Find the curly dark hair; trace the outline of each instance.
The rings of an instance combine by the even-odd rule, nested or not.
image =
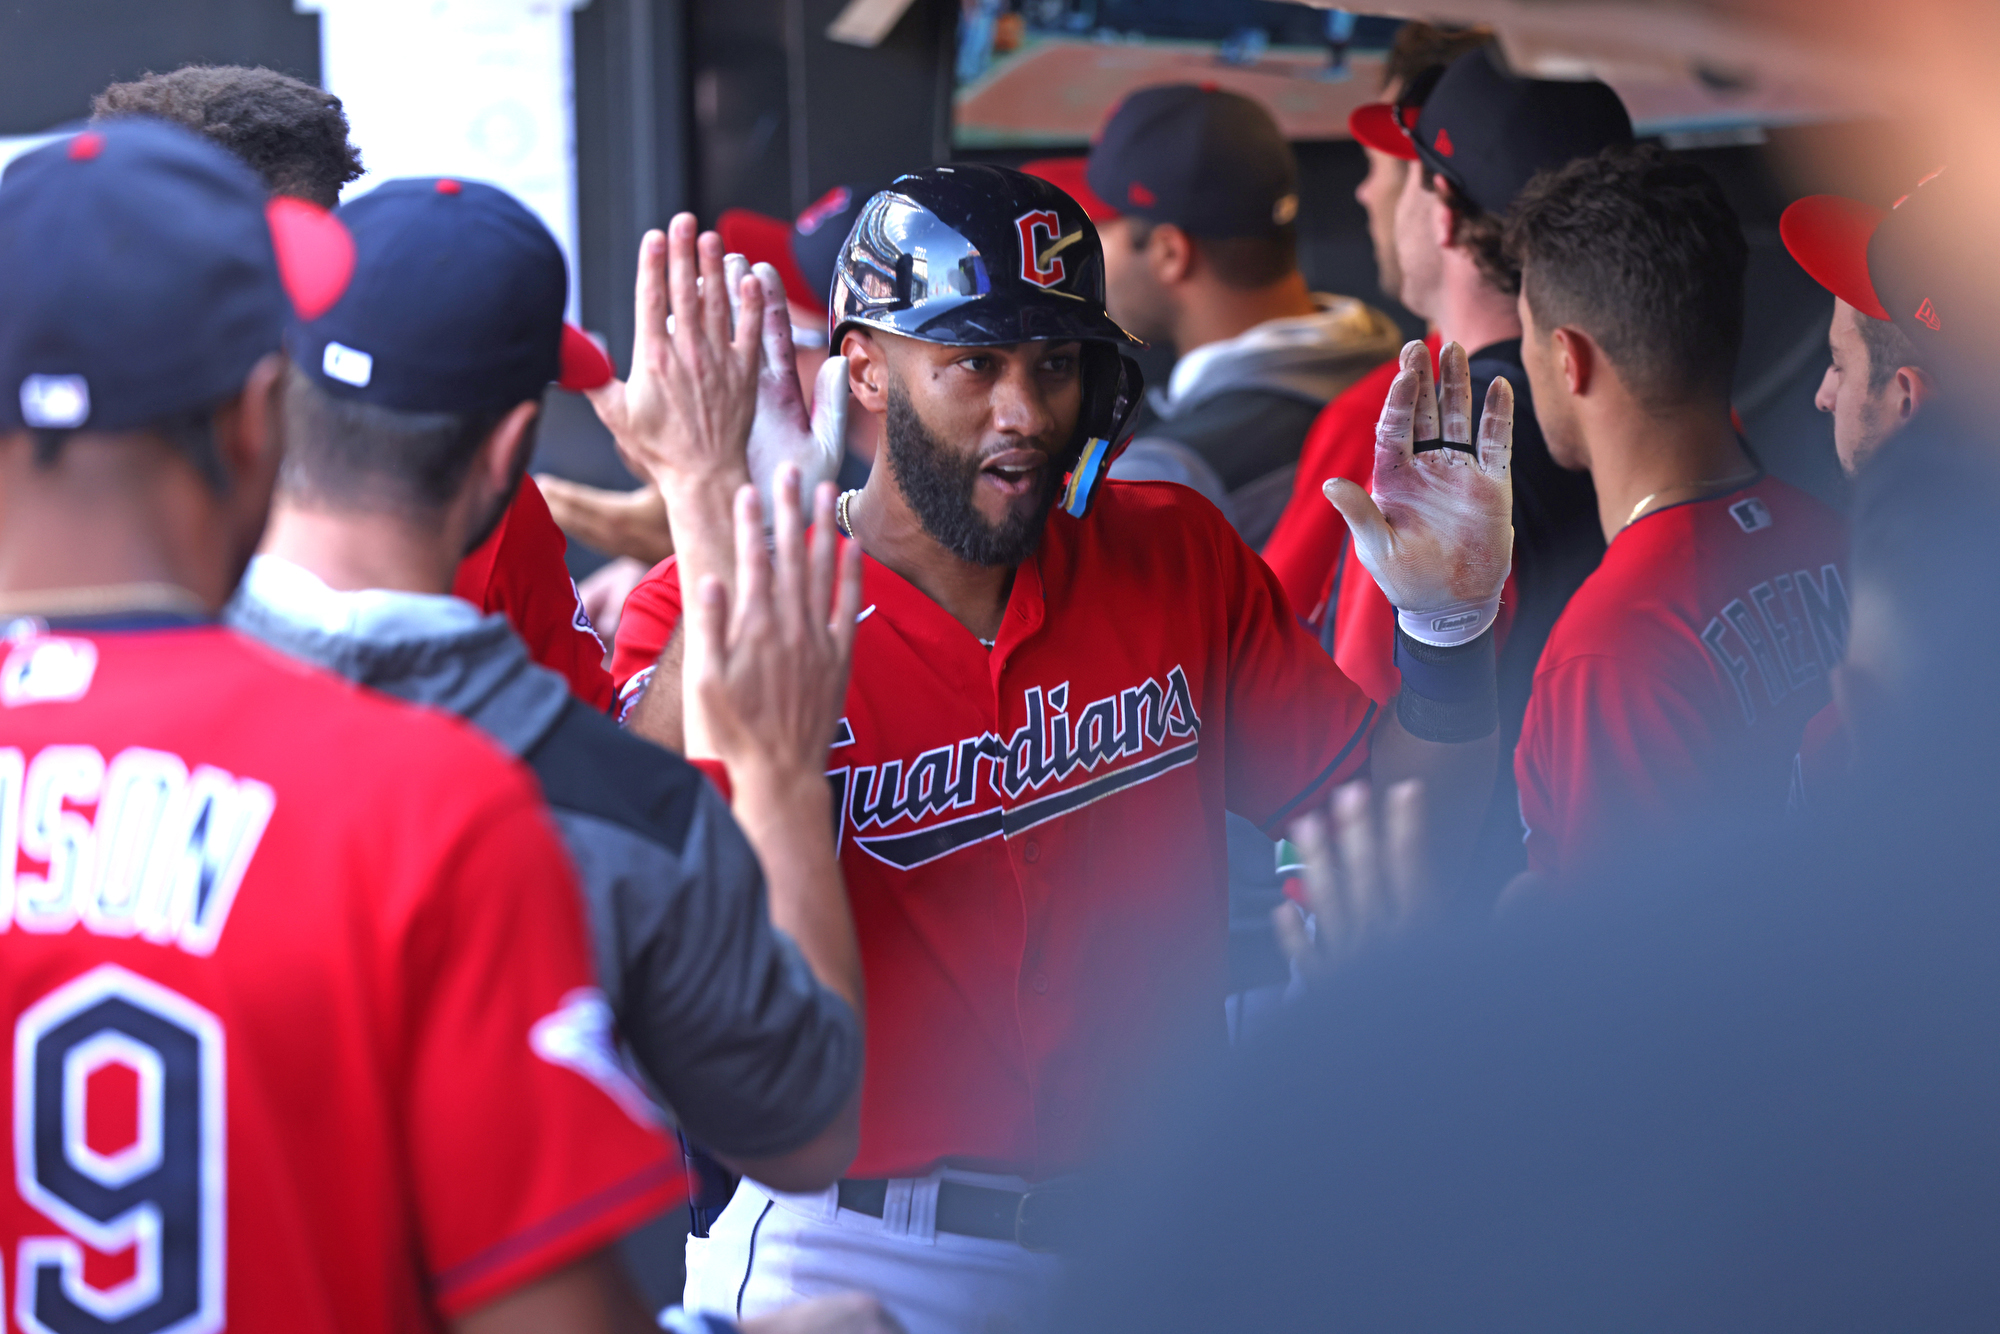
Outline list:
[[[1646,145],[1616,147],[1535,176],[1514,203],[1505,232],[1508,255],[1526,270],[1526,296],[1539,326],[1577,326],[1597,341],[1629,387],[1649,406],[1681,402],[1705,395],[1727,397],[1742,338],[1748,246],[1737,215],[1713,177],[1693,163]]]
[[[363,174],[359,151],[348,142],[348,124],[340,99],[313,85],[263,67],[189,65],[165,74],[150,73],[137,80],[110,85],[93,100],[93,120],[101,121],[141,115],[181,124],[230,150],[260,175],[272,193],[297,197],[332,209],[343,186]]]

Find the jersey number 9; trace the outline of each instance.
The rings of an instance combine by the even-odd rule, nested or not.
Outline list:
[[[23,1329],[40,1334],[207,1334],[224,1326],[224,1034],[215,1017],[182,996],[116,966],[105,964],[53,991],[23,1013],[15,1031],[13,1132],[17,1185],[23,1200],[62,1228],[68,1235],[28,1238],[20,1246],[15,1313]],[[137,1074],[136,1132],[120,1145],[91,1144],[93,1076],[111,1066],[123,1066]],[[84,1245],[103,1255],[136,1250],[133,1276],[104,1290],[89,1286],[84,1275]],[[124,1119],[122,1108],[106,1109],[106,1123]]]

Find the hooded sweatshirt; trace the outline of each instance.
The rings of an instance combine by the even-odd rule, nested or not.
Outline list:
[[[459,598],[383,590],[338,593],[299,565],[264,555],[255,559],[226,617],[234,627],[294,656],[401,699],[460,715],[532,768],[577,869],[599,974],[624,1041],[657,1095],[691,1137],[725,1158],[774,1157],[805,1145],[833,1122],[860,1080],[863,1037],[852,1007],[817,982],[793,943],[770,923],[760,867],[723,801],[701,773],[680,757],[634,737],[573,697],[563,677],[537,665],[502,614],[485,615]]]
[[[1150,390],[1132,442],[1110,470],[1114,478],[1182,481],[1216,500],[1247,543],[1258,548],[1270,534],[1288,498],[1304,438],[1321,407],[1398,350],[1401,334],[1389,317],[1353,298],[1314,293],[1319,309],[1315,314],[1266,321],[1237,336],[1196,348],[1179,358],[1164,390]]]

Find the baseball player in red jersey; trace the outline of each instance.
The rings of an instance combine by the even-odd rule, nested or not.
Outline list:
[[[1523,348],[1544,433],[1558,462],[1591,471],[1609,552],[1559,618],[1540,660],[1515,763],[1531,874],[1562,883],[1627,869],[1650,848],[1710,835],[1721,826],[1772,819],[1782,812],[1792,758],[1807,720],[1828,701],[1828,675],[1843,653],[1848,623],[1843,524],[1828,507],[1763,472],[1732,426],[1727,397],[1741,336],[1747,247],[1734,212],[1706,172],[1650,149],[1622,149],[1579,161],[1530,185],[1516,206],[1506,239],[1523,266]]]
[[[1414,77],[1393,106],[1377,102],[1356,109],[1349,127],[1368,148],[1407,162],[1390,229],[1403,302],[1469,349],[1476,404],[1494,378],[1506,378],[1515,390],[1514,556],[1496,630],[1503,753],[1516,744],[1541,649],[1564,604],[1600,559],[1604,545],[1589,475],[1559,466],[1541,435],[1522,360],[1517,309],[1518,270],[1502,252],[1502,223],[1519,191],[1539,172],[1632,138],[1629,118],[1615,91],[1595,80],[1545,80],[1516,77],[1489,48],[1470,51],[1445,66]],[[1393,656],[1394,617],[1387,599],[1344,552],[1332,561],[1311,607],[1322,639],[1346,672],[1379,701],[1401,687]],[[1503,772],[1488,807],[1466,890],[1495,895],[1525,867],[1511,772]]]
[[[9,627],[0,667],[0,1013],[12,1050],[0,1082],[12,1127],[0,1211],[4,1328],[26,1334],[134,1331],[643,1328],[645,1323],[603,1247],[680,1195],[679,1167],[617,1061],[592,973],[571,875],[532,781],[469,728],[355,690],[256,645],[213,622],[255,547],[280,460],[275,400],[287,293],[308,314],[338,299],[353,252],[340,225],[306,203],[267,200],[254,175],[219,149],[168,125],[136,121],[61,139],[13,163],[0,190],[0,594]]]
[[[1945,319],[1953,278],[1939,269],[1960,251],[1952,233],[1960,184],[1941,169],[1928,175],[1887,211],[1841,196],[1812,196],[1792,203],[1780,219],[1780,232],[1792,257],[1836,297],[1829,329],[1831,361],[1814,402],[1832,417],[1835,452],[1850,479],[1936,399],[1947,348],[1963,339],[1962,321]],[[1823,802],[1846,783],[1854,752],[1838,700],[1828,704],[1808,725],[1794,768],[1790,804],[1800,809]]]
[[[1474,452],[1465,356],[1448,345],[1442,404],[1417,344],[1389,397],[1379,438],[1376,505],[1351,484],[1336,491],[1368,561],[1404,607],[1406,688],[1393,710],[1377,710],[1292,618],[1274,578],[1210,505],[1171,483],[1106,483],[1101,474],[1138,386],[1123,332],[1104,315],[1100,244],[1079,205],[1048,183],[997,167],[962,165],[905,175],[865,205],[842,252],[833,320],[858,409],[886,419],[886,445],[865,489],[842,494],[836,520],[866,554],[853,675],[829,775],[840,797],[842,863],[860,934],[870,1019],[860,1150],[849,1180],[807,1197],[742,1186],[708,1238],[689,1243],[689,1307],[748,1312],[848,1283],[874,1290],[912,1331],[1041,1327],[1057,1265],[1040,1251],[1074,1219],[1074,1175],[1129,1132],[1149,1069],[1190,1040],[1220,1041],[1225,968],[1224,810],[1273,830],[1366,763],[1382,781],[1422,774],[1443,857],[1490,792],[1494,708],[1489,627],[1509,553],[1506,391],[1494,393]],[[678,659],[702,652],[702,616],[676,630],[680,587],[699,588],[712,621],[728,547],[722,491],[740,481],[755,337],[705,305],[721,246],[696,236],[685,217],[642,251],[635,380],[593,395],[629,455],[652,460],[681,545],[642,616],[636,598],[620,637],[627,666],[654,656],[656,673],[629,716],[635,730],[678,739]],[[670,303],[679,318],[672,339],[658,336]]]
[[[566,541],[537,485],[526,478],[495,531],[459,565],[451,592],[487,612],[501,612],[529,646],[537,662],[563,675],[578,698],[600,710],[609,710],[615,693],[604,665],[605,651],[565,563]],[[574,366],[593,383],[601,383],[577,340],[584,336],[566,329],[566,373]],[[590,345],[606,379],[611,373],[609,363]]]
[[[1375,424],[1400,362],[1391,358],[1341,393],[1316,418],[1304,441],[1292,493],[1261,553],[1301,615],[1314,615],[1347,535],[1337,512],[1326,505],[1320,489],[1325,479],[1340,475],[1365,486],[1372,470]],[[1413,20],[1401,26],[1386,60],[1378,106],[1396,108],[1420,78],[1431,76],[1456,57],[1494,40],[1489,28],[1443,30]],[[1368,161],[1368,172],[1354,193],[1367,215],[1381,292],[1400,301],[1402,280],[1395,239],[1394,214],[1409,167],[1405,158],[1379,150],[1357,135]],[[1393,687],[1382,691],[1343,660],[1342,668],[1377,700],[1393,697]],[[1442,342],[1434,328],[1425,340],[1434,358]]]
[[[212,140],[247,161],[273,193],[302,198],[328,211],[336,207],[342,186],[362,175],[358,150],[347,141],[348,127],[339,99],[316,87],[266,69],[225,66],[194,66],[110,86],[93,101],[94,119],[104,123],[136,116],[169,120]],[[486,611],[504,613],[541,664],[563,675],[578,698],[601,710],[610,707],[613,689],[603,663],[604,651],[564,563],[565,542],[539,492],[524,486],[497,528],[461,565],[452,592]],[[570,329],[565,335],[565,383],[610,378],[610,364],[579,330]]]

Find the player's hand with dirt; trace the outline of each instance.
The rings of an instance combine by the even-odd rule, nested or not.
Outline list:
[[[765,300],[764,286],[746,275],[733,302],[726,288],[724,257],[719,236],[698,232],[690,213],[674,217],[665,234],[648,231],[641,244],[635,293],[635,334],[630,376],[588,392],[593,407],[612,435],[629,468],[658,485],[671,503],[675,487],[721,481],[732,486],[748,478],[746,447],[756,406]],[[732,307],[743,313],[732,330]]]
[[[831,484],[817,488],[813,529],[809,544],[800,510],[800,470],[788,463],[779,470],[773,548],[766,554],[761,503],[754,488],[741,487],[735,501],[736,583],[733,603],[718,579],[702,579],[690,613],[695,627],[686,666],[685,707],[737,783],[805,780],[823,790],[826,757],[845,696],[860,597],[859,547],[838,548]]]
[[[844,452],[849,396],[846,358],[835,355],[821,364],[809,404],[798,371],[791,319],[781,278],[774,266],[764,262],[751,266],[742,255],[725,255],[726,287],[732,297],[733,317],[742,318],[736,302],[745,274],[754,275],[763,290],[762,337],[763,362],[758,381],[756,410],[748,445],[748,468],[769,515],[774,513],[777,471],[788,462],[800,468],[805,493],[835,476]]]
[[[1417,340],[1406,345],[1378,423],[1372,495],[1347,479],[1328,480],[1322,490],[1348,523],[1358,557],[1398,611],[1400,626],[1412,637],[1432,645],[1451,646],[1473,640],[1493,623],[1511,561],[1513,391],[1505,378],[1495,378],[1487,392],[1475,450],[1470,427],[1471,382],[1466,351],[1455,342],[1445,344],[1439,356],[1440,386],[1434,389],[1426,346]],[[1415,452],[1414,444],[1438,440],[1457,446]]]

